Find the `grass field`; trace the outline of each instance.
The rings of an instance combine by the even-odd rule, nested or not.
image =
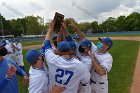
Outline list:
[[[140,42],[132,41],[115,41],[114,44],[113,48],[110,52],[113,56],[114,61],[113,63],[113,67],[110,73],[109,74],[109,93],[130,93],[130,91],[129,91],[131,86],[133,75],[135,64],[136,60],[139,47],[140,43]]]
[[[130,88],[132,81],[134,69],[137,55],[138,50],[140,43],[140,42],[134,41],[114,41],[114,43],[113,47],[109,52],[112,54],[114,62],[113,60],[113,67],[110,73],[109,74],[109,93],[129,93]],[[21,78],[19,77],[18,76],[19,86],[20,93],[28,93],[27,88],[26,86],[23,86]],[[25,62],[26,70],[28,71],[30,65],[25,61],[23,62]],[[24,55],[26,51],[23,51],[23,53]],[[25,45],[27,44],[28,46],[27,42]]]

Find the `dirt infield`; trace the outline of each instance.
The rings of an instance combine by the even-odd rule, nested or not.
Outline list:
[[[132,86],[130,90],[131,92],[129,93],[140,93],[140,45],[139,48],[139,52],[138,53],[136,65],[134,73]],[[140,37],[111,37],[113,41],[114,40],[127,40],[136,41],[140,41]],[[29,46],[23,47],[23,49],[28,50],[28,49],[37,48],[41,48],[41,45],[33,45]],[[98,40],[98,37],[88,37],[88,39],[93,40]]]
[[[41,45],[33,45],[29,46],[23,47],[24,50],[28,50],[33,48],[37,49],[41,48]]]

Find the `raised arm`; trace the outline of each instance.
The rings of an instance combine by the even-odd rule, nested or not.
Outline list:
[[[46,49],[48,49],[52,48],[51,43],[50,41],[53,33],[54,27],[54,22],[52,21],[49,26],[48,32],[45,38],[44,45],[42,46],[42,50],[45,52]]]
[[[83,40],[85,37],[85,36],[75,24],[70,20],[70,24],[71,26],[77,34],[79,36],[81,36],[79,37]]]
[[[65,22],[63,20],[62,25],[65,38],[66,41],[70,42],[74,42],[68,30],[67,30]]]
[[[58,32],[57,35],[58,33],[57,38],[57,43],[58,43],[65,40],[65,36],[64,35],[62,25],[59,32],[58,30]]]
[[[70,34],[68,30],[67,29],[65,22],[63,20],[62,25],[63,30],[65,37],[71,36],[70,35]]]
[[[51,40],[52,35],[54,28],[54,22],[52,21],[49,26],[48,32],[45,38],[45,40]]]

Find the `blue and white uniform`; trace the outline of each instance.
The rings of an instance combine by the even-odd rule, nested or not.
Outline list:
[[[31,66],[29,70],[29,76],[30,74],[29,79],[29,88],[28,86],[29,93],[49,93],[49,85],[50,87],[49,83],[50,85],[49,81],[50,83],[49,78],[50,77],[48,77],[46,72],[44,68],[40,69],[36,68],[34,68]]]
[[[31,66],[29,70],[29,88],[28,86],[29,93],[49,93],[49,92],[51,89],[51,83],[49,77],[49,72],[47,67],[46,69],[45,62],[44,64],[42,58],[40,61],[39,58],[40,57],[43,55],[41,54],[43,50],[39,51],[35,49],[32,49],[28,51],[27,52],[25,56],[26,60],[31,64]]]
[[[66,87],[65,91],[62,93],[77,93],[77,92],[80,82],[83,84],[88,84],[90,80],[90,74],[88,70],[84,64],[78,60],[74,58],[71,58],[67,59],[61,56],[57,55],[54,54],[49,40],[46,40],[45,43],[45,47],[46,51],[45,56],[46,60],[48,63],[50,73],[52,77],[52,79],[55,85],[61,86],[62,87]]]
[[[92,47],[92,51],[94,54],[95,58],[98,63],[99,64],[106,70],[106,74],[102,76],[98,74],[94,67],[91,69],[91,82],[92,92],[90,93],[108,93],[108,76],[107,75],[110,70],[111,70],[112,66],[113,59],[111,55],[112,54],[107,53],[109,52],[102,53],[104,54],[99,54],[97,48],[97,46],[93,44]]]
[[[78,48],[79,48],[81,42],[77,42],[77,44],[75,44],[76,48],[75,50],[77,51],[75,51],[76,57],[77,55],[80,60],[88,69],[90,72],[92,65],[92,61],[89,55],[83,55],[83,54],[79,52]],[[69,42],[73,42],[74,44],[73,38],[72,40],[71,36],[67,36],[69,37],[66,37],[66,40]],[[83,41],[86,40],[85,38]]]
[[[84,55],[77,50],[77,55],[80,60],[88,69],[90,72],[92,65],[92,61],[89,55]]]
[[[20,50],[18,50],[14,49],[15,52],[14,52],[16,56],[15,55],[15,60],[19,66],[24,66],[23,58],[22,49],[22,44],[18,42],[19,43],[14,43],[14,46]]]
[[[5,57],[4,55],[5,58],[9,58],[14,61],[16,61],[15,58],[14,50],[12,46],[12,42],[9,42],[7,39],[6,42],[7,43],[5,47],[7,49],[8,53]]]

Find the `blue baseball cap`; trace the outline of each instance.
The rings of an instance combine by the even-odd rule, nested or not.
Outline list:
[[[63,42],[58,43],[58,50],[63,51],[65,51],[71,49],[70,43],[66,41],[61,41]]]
[[[12,42],[12,38],[9,38],[8,41],[11,42]]]
[[[103,42],[109,46],[111,48],[113,46],[113,42],[111,38],[107,37],[103,38],[99,38],[98,37],[99,41]]]
[[[2,43],[6,43],[6,40],[4,39],[1,40]]]
[[[85,41],[80,42],[81,47],[82,46],[85,46],[89,48],[91,48],[92,44],[90,40],[86,39],[83,40]]]
[[[15,37],[14,42],[19,42],[19,40],[20,39],[16,38]]]
[[[74,39],[79,39],[81,38],[77,35],[72,38]]]
[[[71,49],[76,49],[76,44],[73,42],[69,42],[69,43],[71,47]]]
[[[0,48],[4,47],[7,43],[5,42],[7,41],[3,40],[0,42]]]
[[[29,52],[28,50],[25,57],[28,62],[32,64],[32,63],[36,62],[38,58],[41,54],[38,50],[34,49],[30,49]]]

